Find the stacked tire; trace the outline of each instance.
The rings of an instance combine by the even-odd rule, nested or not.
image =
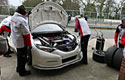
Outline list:
[[[96,48],[93,53],[93,60],[94,60],[101,63],[105,63],[104,59],[105,55],[105,51],[103,51],[105,39],[102,37],[98,37],[100,38],[97,38],[96,44]]]
[[[120,69],[122,59],[123,53],[123,48],[117,48],[113,46],[112,46],[110,47],[109,47],[105,53],[105,63],[109,66],[113,67],[117,69]]]
[[[97,50],[95,49],[93,53],[93,60],[94,60],[101,63],[105,63],[104,59],[105,53],[105,52],[101,50]]]

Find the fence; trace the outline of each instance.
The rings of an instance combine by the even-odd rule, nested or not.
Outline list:
[[[104,14],[100,13],[102,14],[97,14],[97,12],[84,11],[83,14],[86,15],[87,13],[88,18],[95,19],[118,19],[116,20],[121,19],[122,16],[125,16],[125,14],[116,14],[115,16],[111,16],[111,14],[107,13],[102,13]],[[0,6],[0,15],[10,15],[10,14],[15,12],[15,8],[14,7],[6,6]],[[81,15],[80,14],[79,10],[66,10],[69,15],[70,13],[73,17],[77,15]],[[26,7],[27,11],[31,10],[33,7]],[[97,17],[97,15],[98,15],[98,16]]]
[[[105,27],[109,26],[107,27],[113,27],[119,24],[120,22],[119,21],[115,22],[112,20],[120,20],[122,16],[125,16],[125,14],[117,14],[113,17],[108,13],[103,13],[103,17],[102,14],[97,14],[99,15],[98,17],[96,12],[85,11],[82,13],[85,13],[83,14],[88,16],[88,23],[93,26],[104,25],[104,27],[107,26]],[[10,14],[15,12],[15,10],[9,6],[0,6],[0,23],[2,19],[6,17],[6,15],[10,15]],[[78,10],[66,10],[67,13],[72,15],[72,17],[76,18],[74,17],[80,15],[80,11]],[[28,11],[32,9],[34,7],[26,7],[27,12]]]
[[[103,13],[97,14],[97,12],[84,11],[83,14],[88,16],[88,18],[93,19],[99,19],[97,20],[102,19],[117,19],[117,20],[121,19],[121,17],[125,16],[125,14],[117,14],[113,16],[108,13]],[[69,15],[70,13],[73,17],[80,14],[79,10],[66,10]],[[124,12],[123,11],[123,13],[124,13]],[[97,17],[97,15],[98,15],[98,16]]]

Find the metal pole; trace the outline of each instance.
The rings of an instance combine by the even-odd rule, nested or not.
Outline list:
[[[10,10],[9,6],[7,6],[9,15],[10,15]]]
[[[122,17],[122,6],[121,8],[120,17],[120,21]]]

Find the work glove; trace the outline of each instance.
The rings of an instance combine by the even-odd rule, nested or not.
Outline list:
[[[125,45],[125,38],[122,38],[120,41],[120,42],[124,47]]]
[[[33,12],[29,11],[28,14],[29,15]]]
[[[117,47],[117,43],[116,43],[112,46]]]

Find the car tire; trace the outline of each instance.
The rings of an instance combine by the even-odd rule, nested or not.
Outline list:
[[[113,60],[115,53],[116,52],[118,48],[113,46],[112,46],[110,47],[109,47],[105,53],[105,56],[104,60],[105,58],[105,64],[106,62],[108,66],[113,66]]]
[[[104,60],[105,52],[101,50],[94,50],[93,55],[93,60],[98,61],[96,62],[104,63]]]
[[[123,48],[119,48],[115,53],[113,61],[113,65],[115,68],[120,70],[122,60],[123,54]]]

